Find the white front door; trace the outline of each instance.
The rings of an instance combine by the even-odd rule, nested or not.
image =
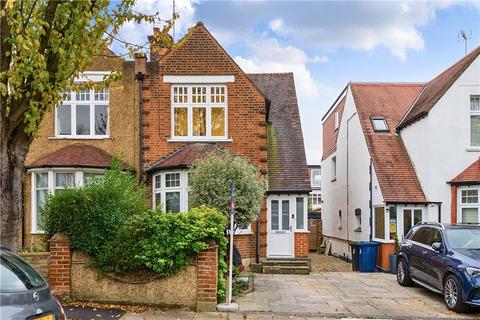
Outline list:
[[[294,257],[294,236],[293,227],[294,215],[293,215],[295,203],[291,202],[291,198],[274,197],[276,198],[268,198],[268,207],[267,256],[270,257]]]

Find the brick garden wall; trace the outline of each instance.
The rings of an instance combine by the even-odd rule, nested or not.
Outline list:
[[[309,233],[305,232],[301,233],[295,233],[294,240],[294,246],[295,244],[294,253],[296,258],[299,258],[308,257],[309,237]]]
[[[127,277],[121,279],[106,275],[100,275],[98,271],[89,266],[90,258],[79,252],[71,252],[69,239],[57,233],[50,241],[50,257],[49,262],[50,286],[54,294],[61,297],[72,297],[80,300],[119,303],[139,303],[148,305],[171,306],[180,306],[194,308],[200,311],[215,311],[217,303],[218,247],[215,243],[211,242],[209,248],[198,253],[196,265],[190,266],[171,277],[155,277],[150,280],[138,280]]]

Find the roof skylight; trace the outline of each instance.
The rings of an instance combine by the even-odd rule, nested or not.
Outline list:
[[[389,130],[388,125],[385,118],[383,117],[372,117],[371,119],[373,128],[375,132],[388,132]]]

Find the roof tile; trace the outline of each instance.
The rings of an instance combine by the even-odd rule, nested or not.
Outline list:
[[[463,171],[448,183],[453,184],[479,184],[480,182],[480,159],[478,160],[477,160],[469,166]]]

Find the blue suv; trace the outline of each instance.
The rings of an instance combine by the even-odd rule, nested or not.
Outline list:
[[[463,312],[468,310],[470,306],[480,307],[480,225],[448,225],[436,223],[420,223],[413,227],[401,242],[397,254],[397,279],[400,285],[409,287],[415,283],[434,291],[443,294],[445,303],[448,309],[458,312]]]

